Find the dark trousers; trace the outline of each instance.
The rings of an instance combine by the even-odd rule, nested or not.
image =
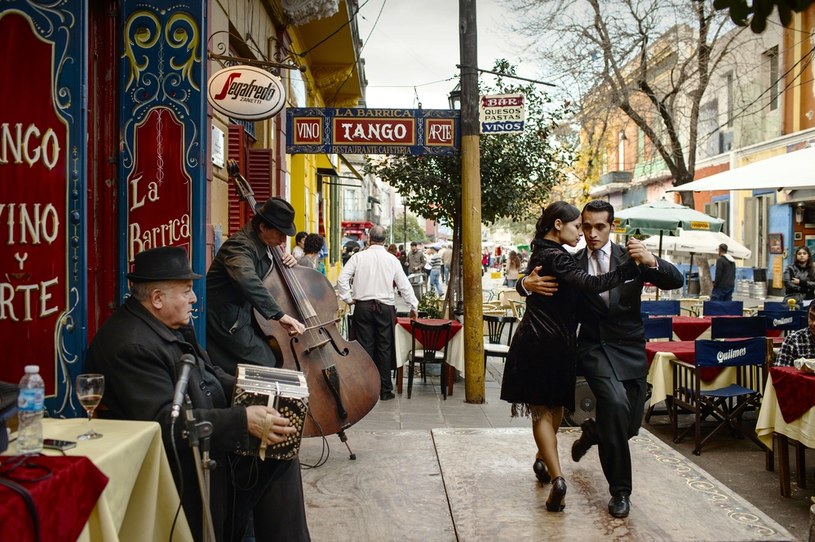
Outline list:
[[[219,465],[218,468],[231,469],[232,489],[232,500],[229,504],[231,512],[227,518],[225,541],[241,542],[251,513],[254,527],[254,540],[258,542],[308,542],[310,537],[306,520],[299,460],[296,458],[289,461],[266,460],[261,462],[257,457],[242,456],[232,456],[228,465]]]
[[[356,301],[353,318],[353,328],[356,339],[371,357],[380,372],[380,394],[392,392],[393,388],[391,377],[392,364],[395,359],[394,346],[394,328],[396,320],[395,306],[382,304],[377,301]]]
[[[596,423],[598,435],[598,451],[604,474],[609,484],[609,491],[611,495],[625,494],[630,495],[632,491],[632,473],[631,458],[628,440],[638,434],[644,412],[644,404],[646,392],[646,381],[645,377],[639,379],[620,381],[613,377],[600,377],[586,376],[585,378],[596,398]]]

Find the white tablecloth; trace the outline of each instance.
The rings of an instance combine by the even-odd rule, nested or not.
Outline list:
[[[457,332],[450,341],[447,348],[447,363],[452,366],[457,370],[463,373],[465,369],[464,354],[464,334],[462,329]],[[412,337],[409,331],[400,325],[396,323],[395,332],[395,347],[397,368],[403,367],[408,357],[412,343]]]

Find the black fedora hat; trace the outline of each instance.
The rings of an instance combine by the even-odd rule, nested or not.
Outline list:
[[[288,236],[295,235],[297,230],[294,224],[295,211],[289,202],[276,197],[272,197],[259,207],[256,212],[265,222]]]
[[[131,282],[146,282],[172,280],[184,280],[201,278],[201,275],[193,272],[188,259],[186,250],[182,247],[165,246],[146,250],[137,254],[134,259],[133,271],[125,275]]]

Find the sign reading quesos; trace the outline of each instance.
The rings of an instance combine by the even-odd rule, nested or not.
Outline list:
[[[233,118],[252,121],[266,119],[272,117],[281,111],[285,103],[285,90],[279,79],[263,69],[245,65],[225,68],[216,72],[210,77],[208,85],[208,102],[218,111]]]

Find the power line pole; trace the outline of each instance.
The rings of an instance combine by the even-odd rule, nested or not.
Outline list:
[[[484,402],[485,393],[483,343],[481,265],[480,261],[481,247],[481,191],[480,168],[480,133],[478,121],[478,81],[476,0],[459,0],[459,27],[461,70],[460,74],[461,94],[461,147],[462,201],[461,205],[464,320],[463,326],[465,353],[465,402],[479,404]]]

